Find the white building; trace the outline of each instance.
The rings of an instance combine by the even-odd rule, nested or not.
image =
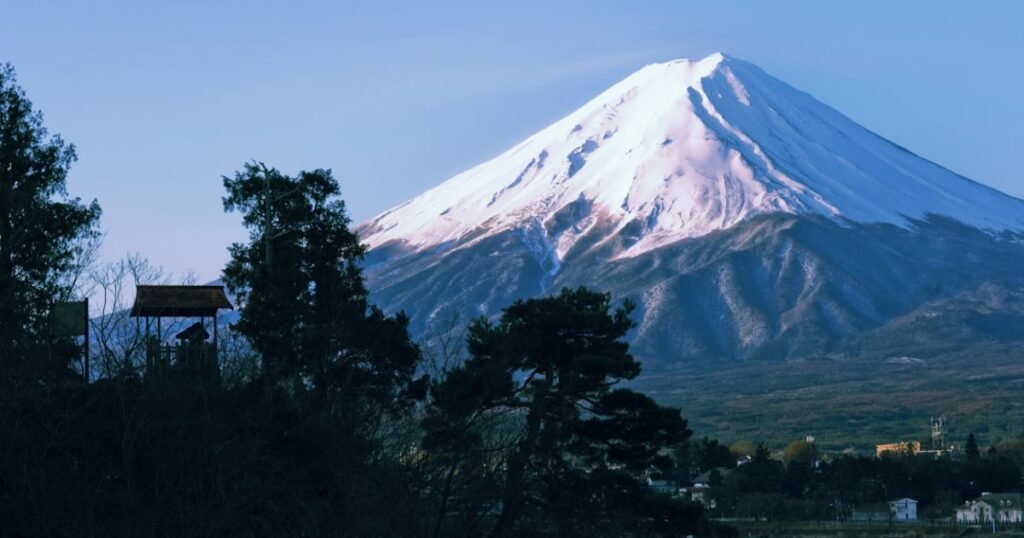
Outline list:
[[[894,522],[917,521],[917,509],[918,501],[908,498],[902,498],[890,502],[890,513]]]
[[[1024,494],[1018,493],[1011,493],[995,494],[985,493],[980,497],[972,501],[968,501],[962,506],[957,508],[955,516],[958,524],[984,524],[993,522],[1002,523],[1019,523],[1024,521]]]

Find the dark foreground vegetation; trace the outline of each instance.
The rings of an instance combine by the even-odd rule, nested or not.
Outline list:
[[[99,205],[69,197],[64,189],[75,149],[47,132],[7,66],[0,69],[0,536],[181,536],[622,537],[735,536],[738,530],[716,521],[736,519],[746,532],[786,534],[769,524],[799,521],[844,525],[858,507],[906,496],[919,500],[923,519],[948,520],[955,506],[986,491],[1018,491],[1023,451],[969,449],[965,458],[823,456],[814,444],[797,441],[778,454],[755,444],[729,447],[707,438],[696,441],[679,411],[632,390],[641,369],[624,342],[633,306],[585,289],[563,290],[558,296],[515,302],[496,320],[478,319],[420,345],[410,339],[404,315],[389,315],[369,303],[360,266],[365,251],[353,231],[330,170],[303,171],[291,176],[257,162],[224,179],[224,210],[238,213],[251,235],[248,242],[230,246],[231,260],[222,275],[241,312],[217,352],[217,376],[179,362],[166,369],[147,368],[147,352],[155,341],[124,313],[125,286],[158,282],[160,274],[137,257],[96,269]],[[111,299],[93,322],[92,369],[83,369],[80,341],[54,335],[52,305],[92,292]],[[702,504],[677,493],[701,474],[706,482]],[[773,423],[755,414],[732,422],[769,429]],[[746,454],[750,461],[737,467],[737,456]]]
[[[64,186],[75,148],[48,134],[7,66],[0,70],[0,536],[709,536],[734,534],[732,529],[711,523],[700,504],[655,493],[642,480],[653,473],[685,474],[690,430],[677,409],[662,407],[644,395],[616,386],[641,372],[622,339],[631,326],[629,304],[614,305],[609,296],[581,289],[511,305],[499,320],[475,320],[454,344],[428,354],[409,339],[405,317],[387,315],[368,303],[359,263],[365,251],[352,232],[331,171],[317,170],[289,176],[255,162],[225,180],[224,209],[240,213],[252,240],[232,246],[224,278],[242,310],[234,331],[244,345],[219,349],[220,376],[208,376],[188,368],[146,369],[146,348],[120,330],[101,331],[91,371],[83,372],[78,341],[53,336],[51,306],[80,294],[98,235],[99,206],[67,197]]]

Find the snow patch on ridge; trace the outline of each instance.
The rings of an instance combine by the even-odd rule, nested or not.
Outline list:
[[[544,273],[539,283],[540,290],[546,289],[547,285],[558,272],[561,266],[561,262],[555,248],[550,242],[542,224],[537,219],[529,222],[527,226],[519,230],[519,235],[523,243],[534,256]]]
[[[418,250],[449,243],[463,246],[507,230],[518,231],[549,276],[557,273],[562,259],[582,236],[594,228],[595,214],[601,214],[609,238],[639,222],[641,230],[619,257],[633,257],[670,243],[727,228],[763,213],[818,214],[841,221],[882,222],[908,227],[908,220],[938,213],[982,229],[1024,231],[1024,202],[969,180],[913,154],[867,130],[826,105],[768,75],[752,64],[716,53],[700,61],[680,60],[643,67],[572,113],[495,158],[458,175],[360,227],[370,248],[397,240]]]

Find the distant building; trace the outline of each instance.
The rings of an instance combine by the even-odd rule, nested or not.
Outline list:
[[[917,509],[918,501],[908,498],[902,498],[889,502],[891,512],[893,521],[902,522],[917,521]]]
[[[875,445],[876,457],[881,457],[886,454],[897,455],[931,456],[937,458],[954,456],[956,446],[945,444],[945,417],[941,417],[932,420],[930,424],[931,436],[931,446],[926,449],[919,441],[888,443]]]
[[[710,487],[705,485],[695,485],[685,488],[682,490],[684,497],[702,504],[707,508],[716,508],[716,503],[710,496]]]
[[[972,501],[967,501],[963,506],[956,508],[955,515],[957,523],[966,525],[990,523],[994,521],[998,523],[1019,523],[1024,522],[1024,493],[1005,493],[999,494],[983,493],[981,497]]]
[[[723,479],[733,472],[733,469],[723,467],[719,467],[700,474],[692,481],[691,485],[680,490],[684,497],[701,503],[708,508],[716,508],[715,502],[709,495],[711,488],[712,477],[716,472]]]
[[[921,443],[916,441],[912,442],[903,442],[883,444],[876,445],[876,456],[881,457],[885,454],[908,454],[915,455],[921,452]]]
[[[855,508],[851,515],[851,520],[856,523],[873,524],[895,522],[916,522],[918,501],[908,498],[903,498],[885,503],[876,503],[861,505]]]

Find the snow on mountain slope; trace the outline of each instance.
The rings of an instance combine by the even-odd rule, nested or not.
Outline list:
[[[647,66],[616,84],[579,109],[497,157],[463,173],[362,225],[360,233],[372,249],[394,241],[417,250],[448,244],[467,245],[510,229],[520,230],[535,242],[539,257],[549,257],[551,270],[578,239],[600,223],[611,235],[632,224],[640,230],[639,239],[618,256],[629,258],[685,238],[698,237],[765,213],[820,214],[839,221],[882,222],[906,226],[910,220],[937,213],[989,231],[1024,230],[1024,203],[919,157],[869,131],[828,106],[774,78],[753,65],[718,53],[698,61],[681,60]]]

